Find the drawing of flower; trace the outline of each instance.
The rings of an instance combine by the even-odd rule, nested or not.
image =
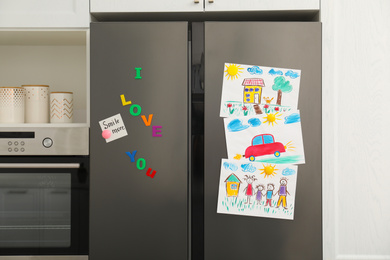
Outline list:
[[[279,107],[275,107],[275,111],[279,111],[280,108]]]
[[[265,113],[266,113],[270,112],[268,111],[269,105],[267,104],[264,105]]]
[[[233,114],[234,110],[234,108],[232,108],[232,104],[230,102],[229,104],[227,104],[228,109],[229,107],[229,113],[232,114]]]
[[[247,117],[248,112],[248,108],[245,106],[242,107],[242,109],[245,117],[246,115]]]

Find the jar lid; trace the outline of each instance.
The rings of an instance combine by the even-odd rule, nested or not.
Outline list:
[[[22,87],[49,87],[49,85],[22,85]]]
[[[16,89],[24,89],[21,87],[11,87],[3,86],[1,87],[0,88]]]
[[[73,92],[63,92],[59,91],[61,92],[51,92],[51,94],[58,93],[69,94],[73,94]]]

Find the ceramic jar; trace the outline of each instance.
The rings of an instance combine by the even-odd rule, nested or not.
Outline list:
[[[25,123],[49,123],[49,85],[21,85],[25,90],[26,95],[25,102]]]
[[[0,123],[24,123],[25,115],[25,90],[20,87],[0,87]]]
[[[73,92],[51,92],[50,97],[50,122],[53,123],[72,123],[73,121]]]

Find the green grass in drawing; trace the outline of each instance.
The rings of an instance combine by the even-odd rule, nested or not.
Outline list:
[[[294,211],[293,212],[294,206],[290,203],[287,210],[282,207],[276,208],[277,204],[277,198],[273,199],[272,203],[272,207],[266,206],[265,205],[265,201],[262,201],[260,205],[255,202],[251,204],[246,204],[246,199],[244,198],[230,197],[225,197],[221,202],[222,206],[225,207],[228,212],[232,212],[233,213],[236,211],[241,212],[245,212],[249,211],[253,214],[256,214],[257,211],[260,214],[266,213],[268,215],[279,214],[281,213],[287,216],[291,216],[292,215]]]
[[[283,164],[293,164],[298,162],[302,160],[303,158],[303,156],[299,155],[294,155],[292,156],[284,156],[272,158],[265,158],[257,157],[255,161],[256,162],[270,163]]]

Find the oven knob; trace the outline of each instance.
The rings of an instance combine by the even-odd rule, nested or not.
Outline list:
[[[51,138],[45,138],[42,143],[45,148],[50,148],[53,144],[53,142]]]
[[[11,146],[12,144],[11,140],[10,142],[9,140],[8,145]]]

